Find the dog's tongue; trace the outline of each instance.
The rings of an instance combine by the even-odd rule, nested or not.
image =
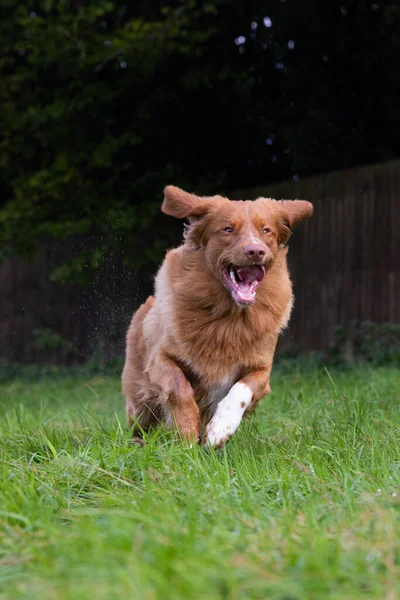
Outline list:
[[[237,269],[237,274],[241,282],[245,284],[250,284],[254,282],[254,281],[261,282],[264,276],[264,268],[260,266],[256,265],[246,266]]]

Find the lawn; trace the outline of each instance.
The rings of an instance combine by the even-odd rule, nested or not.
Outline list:
[[[188,448],[160,431],[149,438],[145,447],[131,447],[126,429],[119,379],[100,375],[47,376],[32,382],[24,378],[0,384],[1,439],[0,444],[0,598],[80,599],[268,599],[293,600],[374,598],[391,600],[400,597],[400,371],[393,368],[360,367],[350,371],[329,371],[294,363],[277,366],[272,381],[273,394],[261,403],[255,419],[245,422],[231,444],[219,451],[208,451],[202,447]]]

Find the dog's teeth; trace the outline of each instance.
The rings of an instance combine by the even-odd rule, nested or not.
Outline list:
[[[234,284],[235,283],[236,285],[236,282],[233,269],[231,269],[229,275],[230,273],[230,277]]]

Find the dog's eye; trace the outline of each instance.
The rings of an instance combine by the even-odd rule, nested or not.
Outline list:
[[[266,227],[264,228],[263,229],[263,233],[266,234],[270,233],[272,231],[268,228]]]
[[[233,233],[233,228],[231,227],[226,227],[222,230],[225,232],[229,233]]]

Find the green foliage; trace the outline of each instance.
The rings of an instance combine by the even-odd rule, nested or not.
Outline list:
[[[42,329],[37,329],[33,331],[34,343],[37,348],[41,350],[72,350],[73,346],[71,342],[65,339],[54,331],[51,329],[46,328]]]
[[[344,362],[351,365],[355,361],[359,360],[369,362],[376,366],[387,364],[400,365],[400,324],[390,323],[379,324],[367,321],[362,322],[354,321],[349,328],[337,327],[335,333],[335,338],[329,353],[328,360],[336,362]]]
[[[351,372],[311,370],[304,374],[300,365],[280,371],[279,365],[272,377],[272,395],[260,405],[254,419],[245,422],[225,450],[215,452],[178,443],[162,431],[149,435],[145,447],[132,447],[125,424],[119,379],[100,376],[50,378],[29,382],[17,380],[0,385],[2,433],[0,443],[0,597],[11,599],[153,599],[240,599],[271,600],[397,598],[400,592],[398,550],[400,480],[398,435],[400,424],[399,396],[392,392],[400,386],[398,369],[362,367]]]
[[[14,253],[29,256],[41,239],[86,234],[93,231],[106,233],[101,249],[103,255],[112,247],[120,245],[122,231],[128,259],[139,265],[159,258],[160,248],[168,244],[169,234],[158,228],[156,239],[147,244],[142,243],[154,228],[163,186],[170,179],[180,179],[179,166],[161,160],[156,155],[149,162],[148,149],[157,133],[147,125],[158,105],[174,102],[173,84],[168,87],[156,82],[173,57],[202,54],[215,30],[187,32],[195,20],[210,12],[210,4],[200,9],[191,1],[184,7],[167,7],[161,12],[152,9],[132,8],[108,1],[80,3],[42,1],[35,4],[35,11],[29,12],[25,5],[10,4],[6,9],[0,26],[5,48],[0,64],[3,83],[0,93],[2,132],[0,174],[4,190],[3,207],[0,213],[0,239],[3,256]],[[93,259],[90,268],[97,268],[99,261]]]

